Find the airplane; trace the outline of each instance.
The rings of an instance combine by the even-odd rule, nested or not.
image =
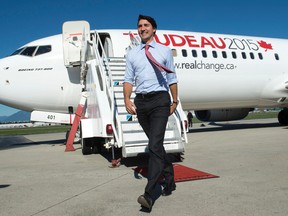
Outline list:
[[[249,36],[166,30],[156,30],[155,41],[171,48],[174,58],[174,62],[179,84],[179,97],[183,110],[194,110],[196,117],[202,121],[225,121],[242,119],[246,117],[250,111],[256,108],[282,108],[278,115],[278,122],[283,125],[288,125],[288,73],[286,69],[288,65],[286,60],[288,41],[283,39]],[[70,34],[69,48],[65,48],[63,43],[64,33],[36,40],[24,45],[8,56],[0,60],[0,103],[15,108],[31,112],[45,113],[45,118],[40,117],[38,121],[52,121],[55,117],[54,113],[63,114],[71,114],[76,110],[85,87],[81,75],[81,65],[66,65],[65,52],[73,47],[81,47],[81,40],[77,40],[77,35],[85,35],[89,38],[96,33],[107,58],[113,58],[120,57],[124,58],[131,43],[139,40],[137,30],[121,29],[111,29],[91,31],[89,26],[84,33]],[[63,120],[59,123],[72,123]]]

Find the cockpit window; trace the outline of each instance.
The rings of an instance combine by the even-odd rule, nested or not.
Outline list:
[[[33,56],[34,53],[37,47],[36,46],[32,46],[30,47],[26,47],[20,54],[20,55],[29,56]]]
[[[35,56],[50,52],[51,50],[51,45],[46,45],[48,46],[39,46],[35,54]]]
[[[11,56],[19,54],[24,48],[19,48],[21,49],[18,49],[9,56]]]
[[[9,56],[18,55],[30,56],[33,57],[31,56],[36,56],[46,53],[50,52],[52,49],[51,45],[46,45],[42,46],[38,46],[24,47],[17,50]]]

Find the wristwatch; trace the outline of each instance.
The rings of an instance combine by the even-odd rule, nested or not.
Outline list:
[[[178,101],[173,101],[171,105],[175,104],[178,105],[179,101],[177,100]]]

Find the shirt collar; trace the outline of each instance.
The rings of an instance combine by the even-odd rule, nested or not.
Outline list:
[[[155,48],[155,44],[156,44],[155,40],[153,40],[149,43],[150,47],[151,47]],[[146,44],[142,43],[141,44],[141,49],[143,49],[144,48]]]

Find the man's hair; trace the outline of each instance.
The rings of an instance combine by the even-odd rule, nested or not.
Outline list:
[[[139,21],[143,19],[149,21],[147,22],[151,23],[152,27],[156,29],[157,29],[157,24],[154,18],[153,18],[149,16],[142,15],[140,14],[138,18],[138,21],[137,26],[139,22]]]

